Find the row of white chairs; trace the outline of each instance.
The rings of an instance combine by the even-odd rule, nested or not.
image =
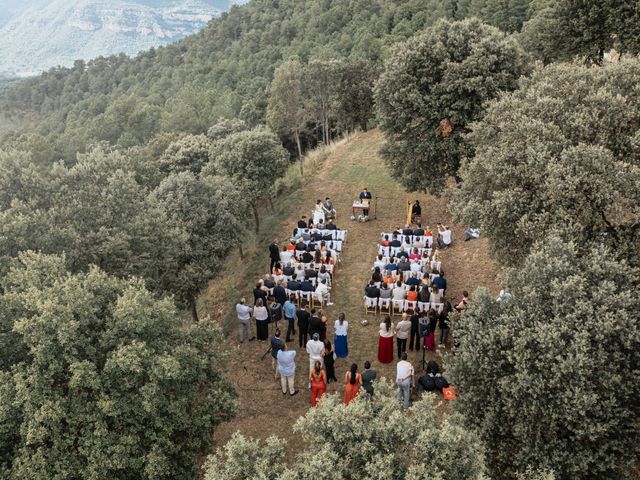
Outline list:
[[[326,240],[325,244],[328,250],[332,250],[340,252],[342,251],[342,247],[344,242],[341,240]],[[307,247],[311,242],[319,246],[322,241],[313,241],[309,240],[307,241],[303,240],[302,242]],[[297,245],[299,239],[292,238],[291,240],[296,242]]]
[[[380,239],[384,241],[385,235],[389,241],[393,241],[394,237],[404,243],[404,242],[407,237],[412,245],[415,242],[419,242],[428,246],[431,247],[433,243],[433,236],[423,236],[409,235],[386,233],[381,233]]]
[[[387,313],[390,315],[401,315],[409,310],[427,311],[431,309],[435,310],[437,313],[441,313],[444,307],[443,303],[424,302],[404,300],[400,300],[376,298],[371,298],[364,296],[364,304],[365,312],[374,314],[381,313]]]
[[[304,232],[313,233],[318,233],[323,236],[327,236],[331,235],[332,239],[335,240],[345,241],[346,239],[347,230],[332,230],[322,229],[322,230],[313,228],[315,229],[294,229],[294,238],[296,238]]]
[[[442,265],[442,263],[438,261],[431,261],[430,266],[431,270],[435,272],[440,272]],[[374,262],[372,270],[379,266],[381,273],[388,269],[385,267],[390,263],[384,262],[383,258],[384,265],[382,266],[378,265]],[[423,269],[427,261],[417,261],[417,262]],[[418,274],[423,273],[417,271]],[[437,275],[436,273],[432,275]],[[411,272],[411,270],[408,271]]]
[[[406,283],[409,277],[407,276],[401,280],[403,282],[401,287],[405,289],[405,291],[409,291],[411,286]],[[374,285],[379,288],[381,288],[382,282],[375,282]],[[430,275],[430,280],[432,281],[437,277],[433,274]],[[396,287],[395,281],[394,284],[389,286],[391,290]],[[418,291],[421,287],[421,285],[418,285]]]

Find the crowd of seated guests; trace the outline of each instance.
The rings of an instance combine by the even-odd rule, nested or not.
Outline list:
[[[328,219],[327,224],[314,225],[303,216],[298,222],[293,236],[288,243],[280,249],[275,241],[269,248],[272,262],[271,271],[262,278],[257,280],[254,296],[258,290],[265,293],[265,303],[267,297],[283,305],[287,298],[292,298],[299,303],[304,299],[309,303],[317,302],[330,305],[331,301],[330,292],[340,249],[345,238],[346,232],[338,229],[333,219]]]

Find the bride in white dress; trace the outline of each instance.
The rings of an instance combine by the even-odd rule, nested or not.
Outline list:
[[[325,219],[325,213],[322,205],[321,200],[317,200],[313,213],[313,221],[314,225],[320,223],[320,222],[324,223]]]

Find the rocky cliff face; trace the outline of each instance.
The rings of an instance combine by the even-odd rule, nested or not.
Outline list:
[[[76,59],[88,59],[122,52],[133,56],[143,50],[175,41],[203,28],[210,19],[231,7],[235,3],[243,3],[247,0],[57,0],[44,2],[40,0],[24,0],[21,10],[16,10],[14,16],[0,26],[0,71],[22,76],[33,75],[54,66],[71,66]]]

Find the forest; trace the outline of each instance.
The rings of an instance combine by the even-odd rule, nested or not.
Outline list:
[[[212,431],[237,412],[236,395],[226,374],[225,327],[198,305],[201,292],[222,270],[230,255],[255,241],[287,174],[303,170],[306,153],[354,131],[381,130],[386,141],[380,152],[393,178],[408,191],[446,196],[456,221],[481,228],[493,257],[501,266],[514,299],[502,305],[480,289],[463,315],[449,320],[462,347],[447,360],[456,387],[465,392],[456,402],[455,413],[441,422],[425,398],[414,418],[400,415],[392,392],[381,386],[379,397],[347,411],[332,399],[298,420],[296,430],[332,419],[345,429],[355,418],[367,425],[354,444],[329,429],[319,431],[324,459],[346,461],[320,478],[316,473],[324,468],[310,449],[288,463],[284,446],[275,436],[266,446],[238,434],[206,463],[205,479],[424,478],[564,479],[635,478],[639,459],[640,332],[637,291],[640,272],[640,1],[575,2],[566,0],[253,0],[213,19],[205,29],[174,44],[129,57],[121,55],[76,62],[72,68],[55,68],[37,77],[0,84],[0,478],[196,479],[213,445]],[[385,454],[418,447],[431,455],[403,461]],[[362,464],[360,445],[376,463]]]

